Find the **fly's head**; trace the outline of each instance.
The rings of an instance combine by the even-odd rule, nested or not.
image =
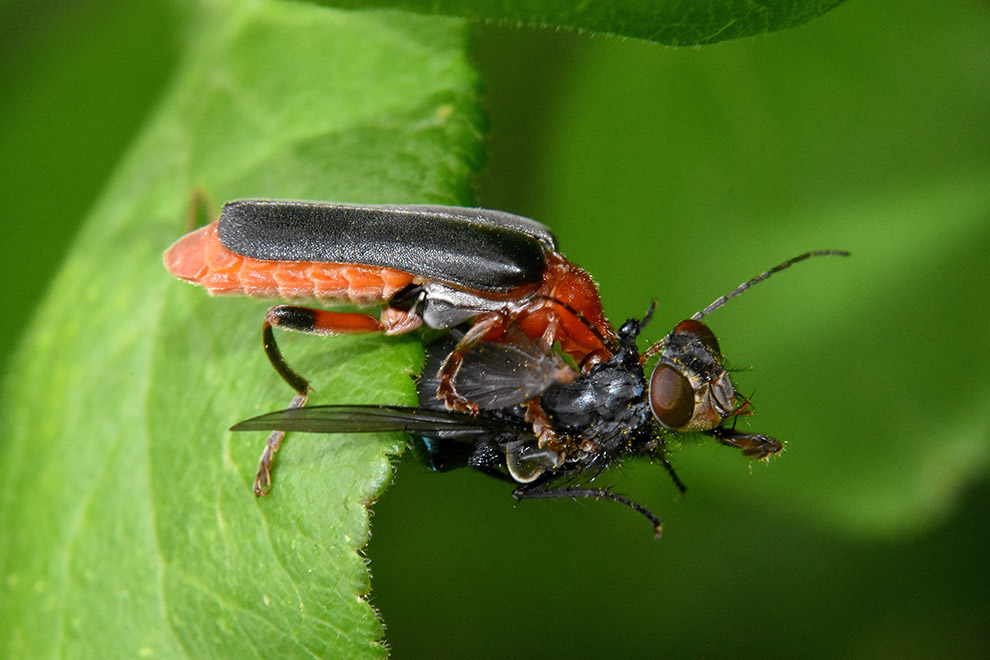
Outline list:
[[[659,345],[660,357],[650,377],[649,400],[654,416],[667,429],[682,432],[704,432],[723,425],[727,420],[741,414],[751,414],[747,401],[740,401],[728,373],[724,368],[718,342],[711,330],[699,321],[689,319],[679,323]]]
[[[654,416],[663,427],[673,431],[706,433],[724,444],[741,449],[746,457],[765,458],[783,449],[780,442],[768,436],[743,433],[726,426],[726,422],[738,416],[752,414],[748,399],[740,399],[723,364],[723,356],[716,337],[701,319],[733,298],[774,274],[811,257],[830,256],[849,256],[846,251],[823,250],[805,253],[784,262],[743,283],[729,293],[717,299],[689,319],[679,322],[669,335],[646,350],[639,359],[641,365],[654,356],[660,355],[649,380],[649,401]],[[638,327],[648,320],[649,314]]]

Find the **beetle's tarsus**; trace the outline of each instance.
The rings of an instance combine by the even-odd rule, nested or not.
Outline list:
[[[259,461],[258,468],[254,482],[253,491],[256,497],[267,496],[272,490],[271,470],[275,455],[278,451],[285,436],[285,431],[274,431],[269,435]],[[304,406],[307,399],[306,394],[297,394],[290,404],[289,409],[296,409]]]
[[[466,413],[472,415],[479,415],[479,406],[458,393],[454,387],[450,378],[442,377],[437,390],[437,399],[444,401],[445,407],[451,411]]]
[[[532,424],[533,432],[538,440],[538,447],[559,450],[559,445],[556,432],[542,407],[541,402],[539,397],[534,397],[525,402],[526,410],[524,419],[527,423]]]

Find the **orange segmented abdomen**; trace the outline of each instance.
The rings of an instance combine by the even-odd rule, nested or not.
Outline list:
[[[203,286],[213,295],[242,294],[259,297],[298,298],[312,298],[347,301],[359,304],[375,304],[389,301],[396,293],[412,282],[414,275],[401,271],[368,265],[258,260],[236,254],[221,244],[217,229],[218,223],[214,222],[184,236],[167,250],[164,257],[165,266],[173,276]]]

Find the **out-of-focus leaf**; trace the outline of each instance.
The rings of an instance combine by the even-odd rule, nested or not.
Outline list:
[[[672,45],[691,45],[712,43],[784,29],[802,24],[819,16],[840,4],[844,0],[773,0],[757,3],[741,0],[614,0],[594,2],[575,2],[563,0],[314,0],[328,6],[357,9],[375,7],[400,9],[413,12],[435,14],[545,28],[564,28],[650,40]]]

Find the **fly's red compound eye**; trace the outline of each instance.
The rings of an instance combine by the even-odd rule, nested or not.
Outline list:
[[[671,365],[661,363],[655,368],[651,377],[650,388],[650,403],[654,415],[664,426],[673,430],[681,429],[693,418],[695,403],[694,391],[688,379]]]
[[[678,323],[674,330],[674,333],[684,335],[694,335],[708,349],[712,356],[718,358],[721,354],[718,342],[712,331],[704,324],[691,318]]]

